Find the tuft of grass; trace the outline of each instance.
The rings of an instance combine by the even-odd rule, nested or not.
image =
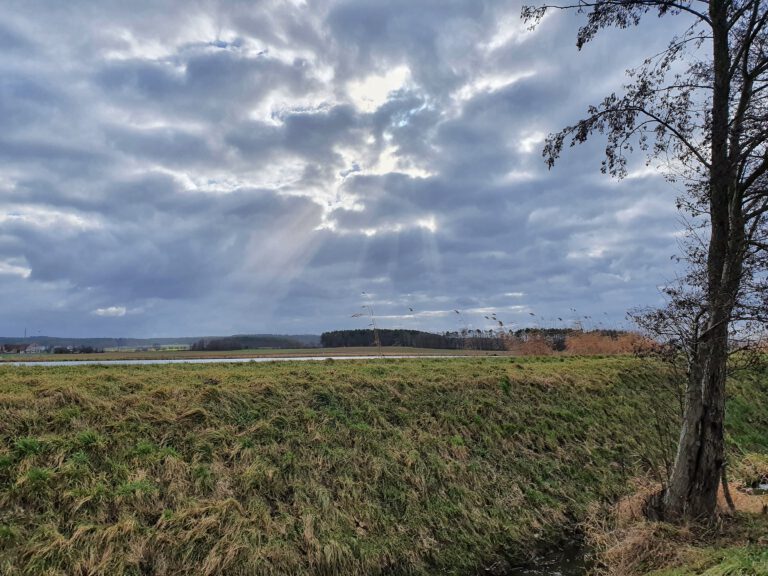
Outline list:
[[[13,441],[13,447],[16,454],[23,458],[33,456],[39,454],[43,449],[43,443],[35,437],[20,437]]]
[[[90,429],[86,429],[76,435],[75,440],[77,447],[82,450],[95,450],[104,447],[106,443],[104,437],[99,433]]]
[[[510,381],[509,375],[505,374],[499,382],[500,387],[504,394],[508,396],[511,394],[512,386],[511,379]]]

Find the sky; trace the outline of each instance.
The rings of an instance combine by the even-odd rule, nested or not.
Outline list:
[[[492,312],[509,327],[572,325],[578,317],[586,327],[626,327],[626,311],[660,303],[659,287],[675,276],[681,225],[675,206],[676,190],[639,156],[633,157],[628,178],[618,182],[599,172],[605,142],[599,138],[567,151],[551,171],[540,156],[545,136],[581,118],[589,105],[622,88],[626,70],[664,47],[682,22],[650,16],[638,29],[605,32],[579,52],[574,42],[583,14],[551,13],[534,32],[520,22],[520,2],[500,0],[114,1],[5,0],[0,6],[0,335],[103,336],[149,337],[246,333],[317,333],[331,329],[368,327],[362,306],[372,306],[379,327],[442,330],[489,328]]]

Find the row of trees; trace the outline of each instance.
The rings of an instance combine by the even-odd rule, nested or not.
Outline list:
[[[81,346],[73,346],[65,347],[61,346],[53,347],[51,351],[54,354],[78,354],[99,353],[103,353],[103,349],[92,346],[86,345]]]
[[[196,351],[223,351],[253,349],[267,348],[282,349],[293,349],[307,347],[301,342],[291,338],[276,336],[260,336],[240,335],[220,338],[206,339],[199,340],[191,345],[190,349]]]
[[[450,333],[440,334],[415,330],[397,329],[354,329],[325,332],[321,335],[321,346],[330,348],[341,347],[364,347],[377,345],[376,336],[378,336],[381,346],[397,346],[442,349],[461,349],[459,338],[453,337]]]

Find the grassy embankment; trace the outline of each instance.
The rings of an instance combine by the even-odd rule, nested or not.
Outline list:
[[[564,359],[473,358],[469,359],[183,366],[26,368],[0,367],[0,574],[474,574],[491,564],[528,553],[532,542],[558,532],[569,520],[582,518],[593,501],[614,499],[626,490],[627,479],[642,473],[648,461],[658,463],[676,435],[665,420],[647,416],[674,409],[663,372],[652,364],[628,358]],[[746,451],[768,451],[765,379],[744,379],[730,400],[730,440]]]

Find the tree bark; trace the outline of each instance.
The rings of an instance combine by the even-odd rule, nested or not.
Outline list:
[[[687,406],[674,466],[663,502],[663,517],[667,519],[692,519],[711,518],[715,515],[720,474],[724,461],[724,443],[723,430],[727,349],[727,324],[723,322],[722,327],[715,327],[716,334],[712,334],[710,341],[701,344],[697,353],[696,364],[689,375]]]

